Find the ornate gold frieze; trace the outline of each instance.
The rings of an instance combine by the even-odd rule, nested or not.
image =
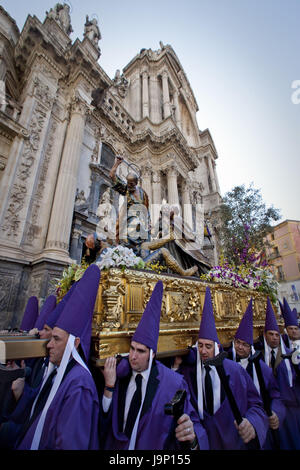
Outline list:
[[[130,340],[138,324],[155,285],[158,280],[162,280],[164,285],[158,349],[158,353],[163,355],[184,349],[195,344],[198,337],[198,333],[204,301],[206,287],[210,286],[216,325],[220,341],[226,343],[232,339],[237,328],[251,298],[253,299],[254,325],[254,337],[258,336],[264,327],[266,304],[266,296],[261,293],[242,288],[235,288],[216,283],[211,283],[189,278],[185,278],[169,274],[159,274],[148,271],[110,269],[102,272],[98,295],[96,302],[93,320],[92,342],[93,346],[93,357],[103,364],[103,359],[111,355],[128,353],[130,345]]]

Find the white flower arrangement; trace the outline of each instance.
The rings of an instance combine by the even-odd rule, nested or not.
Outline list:
[[[128,267],[143,269],[145,264],[141,257],[136,256],[133,251],[133,250],[123,246],[119,245],[112,248],[107,248],[101,256],[100,261],[96,262],[96,265],[101,269],[118,268],[122,268],[124,269]]]

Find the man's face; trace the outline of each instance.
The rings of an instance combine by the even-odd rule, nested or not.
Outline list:
[[[45,324],[42,330],[40,332],[39,330],[39,335],[40,339],[51,339],[52,333],[52,328]]]
[[[214,357],[215,355],[215,342],[211,340],[199,338],[198,341],[198,348],[201,360],[205,361]]]
[[[266,341],[269,347],[273,348],[277,348],[279,346],[280,342],[280,334],[275,330],[269,330],[264,333],[264,334]]]
[[[235,349],[239,357],[242,359],[246,358],[250,355],[251,347],[248,343],[242,340],[238,339],[234,339],[234,343]]]
[[[135,191],[137,183],[136,178],[133,176],[129,175],[127,178],[127,187],[129,192],[131,193]]]
[[[59,366],[62,359],[67,342],[69,337],[69,333],[57,327],[54,327],[52,331],[52,337],[48,344],[47,343],[47,347],[49,351],[49,359],[54,365]]]
[[[293,341],[300,339],[300,328],[297,326],[288,326],[287,328],[286,326],[287,333],[290,339]]]
[[[150,350],[148,347],[140,343],[133,341],[131,343],[129,355],[129,362],[131,367],[133,371],[138,372],[142,372],[147,369],[149,364]]]

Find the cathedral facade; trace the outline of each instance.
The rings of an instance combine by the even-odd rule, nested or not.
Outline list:
[[[198,106],[187,77],[173,48],[161,43],[158,50],[142,49],[121,72],[117,70],[114,78],[110,79],[101,66],[101,35],[97,21],[86,17],[83,39],[72,42],[70,36],[72,29],[68,4],[57,4],[46,13],[43,23],[35,16],[29,15],[21,32],[9,14],[0,6],[0,282],[0,329],[18,325],[29,296],[36,295],[41,303],[54,289],[54,282],[66,266],[73,262],[80,263],[84,241],[87,235],[101,229],[109,215],[104,209],[111,204],[118,210],[119,196],[111,187],[109,172],[117,155],[122,155],[127,162],[139,170],[140,183],[150,197],[152,224],[156,223],[161,203],[176,204],[193,231],[201,237],[204,221],[209,222],[217,212],[221,199],[215,163],[218,156],[209,129],[200,131],[196,118]],[[218,261],[218,239],[210,223],[211,239],[203,248],[212,265]],[[125,177],[129,165],[122,164],[119,175]]]

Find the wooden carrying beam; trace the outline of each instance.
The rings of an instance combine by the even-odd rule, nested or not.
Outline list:
[[[49,340],[39,339],[34,336],[22,335],[20,336],[0,335],[1,358],[3,362],[9,360],[18,360],[32,358],[43,357],[47,355],[47,350],[46,346]]]

